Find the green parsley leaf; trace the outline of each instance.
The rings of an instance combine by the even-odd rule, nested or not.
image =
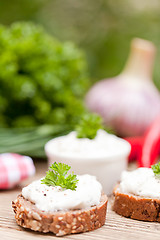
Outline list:
[[[0,23],[0,127],[15,127],[20,128],[37,126],[45,124],[52,125],[52,124],[69,125],[72,130],[77,120],[85,110],[83,104],[83,98],[90,85],[87,63],[84,52],[78,48],[75,44],[69,41],[65,42],[61,42],[48,33],[40,26],[31,22],[16,22],[8,26],[2,26]]]
[[[66,164],[62,163],[58,163],[54,162],[55,163],[51,165],[48,172],[46,172],[46,177],[40,181],[42,182],[40,183],[45,184],[51,186],[59,186],[63,188],[74,190],[76,190],[77,186],[78,179],[75,177],[77,176],[72,173],[67,175],[68,171],[72,168]]]
[[[76,126],[77,138],[85,138],[94,139],[96,137],[97,133],[97,132],[99,129],[103,129],[102,120],[102,119],[99,115],[95,114],[88,114],[84,115],[81,119],[79,123],[80,124]]]
[[[151,166],[152,169],[155,175],[155,176],[160,178],[160,162],[156,164]]]

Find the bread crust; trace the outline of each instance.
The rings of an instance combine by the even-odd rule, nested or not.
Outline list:
[[[96,206],[91,207],[87,209],[77,210],[63,211],[51,212],[47,212],[39,210],[35,205],[35,204],[26,199],[21,195],[18,196],[16,200],[12,202],[12,206],[15,213],[15,217],[17,224],[25,228],[31,229],[35,231],[44,232],[44,233],[49,232],[56,234],[56,236],[61,236],[73,233],[77,233],[89,231],[96,229],[100,227],[105,223],[107,204],[108,200],[106,195],[102,193],[100,204]]]
[[[145,198],[143,197],[132,194],[125,194],[120,192],[119,185],[117,185],[114,190],[113,192],[114,198],[114,200],[112,208],[115,212],[125,217],[126,217],[139,220],[155,222],[160,222],[160,199]]]

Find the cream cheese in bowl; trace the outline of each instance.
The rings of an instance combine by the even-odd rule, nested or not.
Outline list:
[[[65,163],[71,166],[73,171],[77,174],[88,174],[95,175],[100,182],[102,183],[103,189],[107,194],[111,193],[112,189],[115,184],[120,178],[121,172],[126,169],[127,165],[127,158],[129,154],[130,150],[130,146],[128,142],[112,134],[110,134],[103,130],[98,130],[97,135],[94,139],[82,138],[76,138],[76,132],[72,132],[67,135],[56,138],[49,141],[45,146],[45,151],[50,165],[56,161]]]

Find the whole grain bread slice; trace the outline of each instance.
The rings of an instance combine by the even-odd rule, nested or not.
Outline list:
[[[120,191],[119,185],[117,185],[114,189],[113,193],[114,199],[113,205],[112,208],[115,212],[125,217],[126,217],[139,220],[155,222],[160,222],[160,199],[156,199],[148,198],[143,197],[128,193],[127,195],[125,192],[125,194]]]
[[[51,212],[47,212],[39,210],[35,205],[35,204],[26,199],[21,195],[18,196],[16,200],[12,202],[12,206],[15,213],[15,217],[17,224],[25,228],[31,229],[35,231],[44,232],[52,232],[58,236],[62,236],[67,234],[84,232],[93,230],[98,228],[104,225],[106,216],[107,202],[107,196],[104,194],[102,194],[100,204],[96,206],[91,207],[87,209],[77,210],[63,211]]]

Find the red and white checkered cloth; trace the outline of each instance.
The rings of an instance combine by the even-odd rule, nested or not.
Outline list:
[[[17,154],[13,153],[3,153],[5,154],[0,154],[0,189],[8,189],[13,187],[20,182],[25,179],[26,179],[31,176],[34,175],[35,171],[35,167],[34,166],[33,161],[30,157]]]

